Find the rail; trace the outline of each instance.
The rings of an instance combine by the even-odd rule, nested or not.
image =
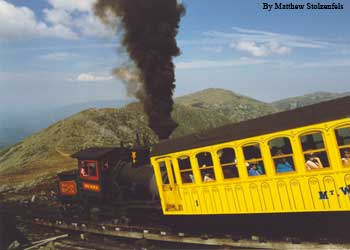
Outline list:
[[[328,249],[334,249],[341,250],[350,249],[350,243],[309,242],[300,242],[294,239],[289,239],[277,241],[267,241],[260,237],[256,236],[251,236],[251,239],[239,239],[224,237],[212,237],[205,235],[197,236],[184,234],[180,232],[174,233],[161,228],[154,228],[138,226],[121,226],[112,224],[72,223],[67,223],[60,221],[50,221],[38,218],[31,220],[21,220],[25,223],[32,223],[38,225],[62,230],[106,236],[121,238],[136,239],[144,239],[152,241],[173,242],[185,244],[195,244],[216,246],[252,248],[263,249],[284,249],[292,250]]]

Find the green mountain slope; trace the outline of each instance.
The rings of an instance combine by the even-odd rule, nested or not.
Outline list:
[[[184,105],[213,111],[224,115],[233,122],[237,122],[240,121],[254,118],[275,112],[277,111],[277,109],[268,104],[245,96],[239,95],[227,90],[221,89],[206,89],[202,91],[180,97],[175,99],[175,102]]]
[[[329,100],[339,98],[345,96],[350,95],[350,92],[342,93],[319,92],[318,92],[314,93],[301,96],[283,99],[275,102],[271,103],[272,106],[281,111],[283,111],[297,108]]]
[[[141,135],[147,137],[151,143],[155,143],[157,138],[147,125],[146,117],[139,104],[132,104],[120,109],[109,108],[107,109],[92,109],[86,110],[56,123],[45,129],[28,137],[22,141],[0,152],[0,186],[4,186],[0,190],[9,188],[9,186],[17,184],[28,185],[34,184],[47,176],[53,175],[64,170],[76,168],[75,161],[70,158],[70,154],[87,147],[96,146],[118,146],[122,140],[126,146],[135,142],[137,132]],[[231,121],[222,115],[205,110],[176,104],[173,114],[174,119],[181,125],[174,131],[173,136],[178,136],[226,124]]]

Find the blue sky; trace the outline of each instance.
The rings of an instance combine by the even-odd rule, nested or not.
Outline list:
[[[268,102],[288,97],[320,91],[342,92],[350,90],[350,34],[348,26],[350,22],[350,4],[344,0],[338,2],[344,5],[344,10],[273,10],[269,12],[262,9],[262,1],[204,0],[183,0],[187,10],[181,22],[179,33],[177,39],[183,54],[175,59],[176,67],[176,96],[211,87],[225,88],[244,95]],[[121,52],[118,32],[120,28],[113,29],[105,26],[92,14],[91,7],[95,0],[0,0],[0,109],[39,107],[54,107],[95,100],[115,100],[127,98],[123,83],[112,76],[111,71],[127,62],[127,56]],[[308,3],[300,0],[292,3]],[[334,3],[329,0],[321,3]]]

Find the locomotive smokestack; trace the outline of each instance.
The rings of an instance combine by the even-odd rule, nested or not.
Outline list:
[[[150,128],[157,134],[160,139],[165,139],[169,137],[173,130],[177,127],[177,123],[171,118],[171,112],[173,108],[173,101],[172,97],[175,86],[174,64],[172,58],[181,54],[176,42],[176,36],[178,31],[180,19],[185,11],[184,6],[175,0],[98,0],[95,6],[95,12],[101,19],[110,24],[107,17],[111,13],[120,19],[124,30],[124,36],[122,42],[135,66],[137,69],[137,81],[132,77],[128,80],[123,79],[123,81],[133,85],[127,89],[136,89],[134,96],[140,100],[143,104],[144,110],[148,116],[149,124]],[[119,76],[123,73],[120,69],[116,69],[115,73]],[[138,82],[143,86],[135,88]]]

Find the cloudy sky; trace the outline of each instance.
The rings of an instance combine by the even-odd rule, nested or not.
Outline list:
[[[348,1],[340,1],[344,6],[344,10],[273,10],[269,12],[262,9],[262,1],[204,0],[183,0],[188,12],[182,20],[177,40],[183,54],[175,59],[177,84],[175,96],[181,95],[210,87],[220,87],[267,102],[287,97],[319,91],[328,91],[337,92],[350,91],[350,33],[348,25],[350,21],[350,5]],[[26,107],[52,107],[96,100],[117,100],[126,98],[123,83],[111,76],[112,69],[125,63],[127,59],[119,45],[120,35],[116,30],[106,27],[93,15],[92,6],[95,0],[0,0],[0,106],[7,109],[14,105]]]

